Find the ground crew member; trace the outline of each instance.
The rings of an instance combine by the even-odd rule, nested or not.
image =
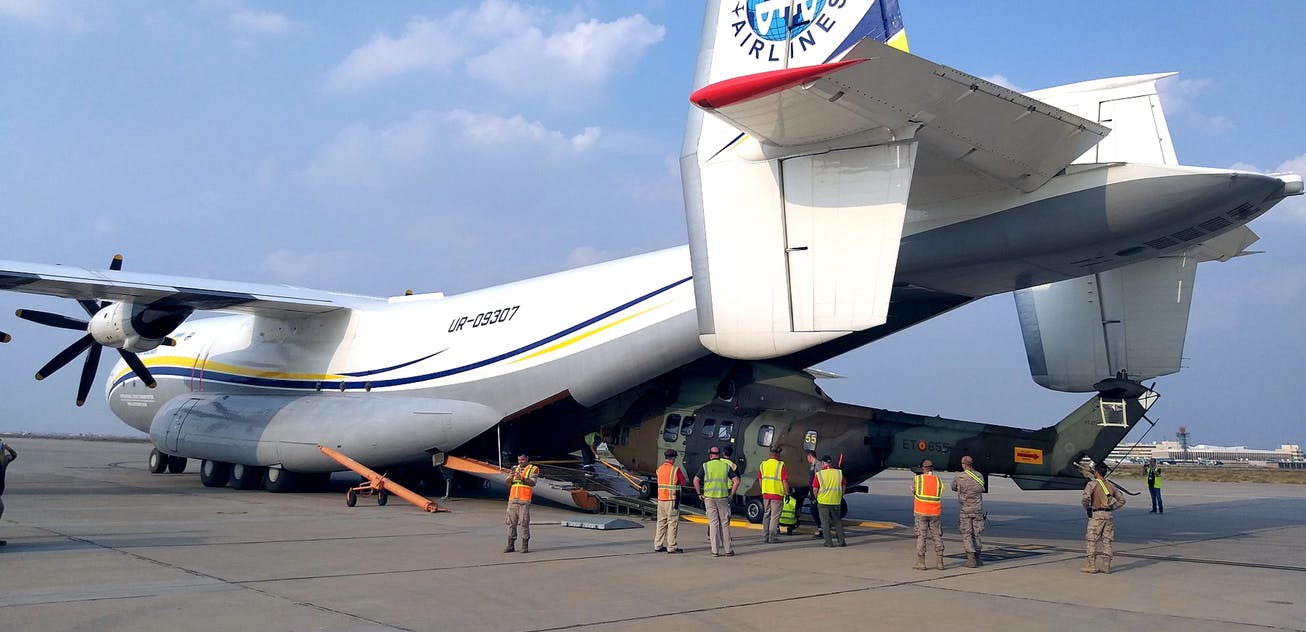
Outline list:
[[[693,480],[695,489],[704,502],[709,528],[709,540],[713,557],[718,557],[723,554],[728,557],[734,555],[730,531],[730,500],[736,493],[740,483],[740,478],[729,460],[721,458],[721,450],[714,445],[709,451],[709,460],[700,467]]]
[[[809,513],[817,529],[813,537],[818,538],[823,538],[823,532],[815,491],[809,489],[810,500],[809,509]],[[813,450],[805,450],[805,457],[809,465],[809,480],[813,480],[822,469],[822,464]]]
[[[986,517],[983,507],[983,494],[986,490],[983,474],[973,469],[973,458],[966,454],[961,460],[963,471],[956,475],[951,484],[951,489],[957,492],[960,506],[960,529],[967,558],[964,566],[970,568],[982,566],[980,555],[982,551],[981,535],[985,527]]]
[[[2,498],[5,487],[5,474],[9,463],[17,458],[17,454],[15,450],[0,438],[0,518],[3,518],[4,506]],[[0,539],[0,546],[4,546],[8,543],[4,540]]]
[[[932,540],[936,556],[936,569],[945,570],[943,558],[944,547],[941,531],[941,500],[943,489],[942,481],[933,474],[933,462],[927,459],[921,462],[922,473],[914,477],[913,484],[914,504],[913,508],[914,522],[914,531],[917,547],[917,560],[913,568],[917,570],[925,570],[926,535]]]
[[[582,470],[593,473],[598,447],[601,442],[601,437],[599,432],[595,431],[587,434],[583,437],[583,445],[581,449],[582,465]]]
[[[522,547],[520,553],[529,553],[530,528],[530,510],[533,492],[539,472],[538,467],[529,463],[529,455],[518,454],[518,465],[514,467],[505,481],[510,491],[507,511],[508,541],[504,553],[515,551],[515,543],[520,529]]]
[[[1151,499],[1152,507],[1150,513],[1156,513],[1163,514],[1164,512],[1161,490],[1162,478],[1160,470],[1155,458],[1150,458],[1143,469],[1147,479],[1147,486]]]
[[[845,537],[842,519],[840,515],[845,483],[841,470],[834,467],[830,456],[826,455],[821,458],[822,469],[812,481],[812,488],[816,496],[822,524],[826,526],[824,530],[824,547],[845,547]]]
[[[770,457],[759,464],[758,477],[761,483],[764,513],[763,518],[764,543],[779,543],[778,533],[779,521],[779,516],[782,509],[784,497],[791,495],[785,465],[779,458],[781,447],[775,446],[770,449]]]
[[[792,496],[786,496],[783,502],[778,524],[784,529],[786,535],[792,535],[796,528],[798,523],[797,510],[797,500]]]
[[[677,545],[678,523],[679,519],[678,500],[680,488],[687,482],[682,469],[674,463],[678,453],[675,449],[668,449],[664,451],[665,461],[658,469],[656,474],[658,487],[657,518],[654,545],[654,552],[684,553]]]
[[[1084,488],[1081,501],[1089,517],[1086,535],[1087,563],[1080,570],[1086,573],[1110,573],[1110,566],[1113,553],[1114,528],[1113,511],[1125,505],[1124,495],[1119,488],[1105,478],[1107,471],[1106,463],[1097,463],[1094,469],[1094,477]],[[1101,541],[1101,555],[1103,559],[1100,565],[1096,563],[1098,541]]]

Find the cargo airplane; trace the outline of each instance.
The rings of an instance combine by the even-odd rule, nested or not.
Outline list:
[[[1300,176],[1182,166],[1177,162],[1155,85],[1163,74],[1098,79],[1023,94],[908,53],[896,0],[708,0],[681,162],[689,245],[456,295],[358,296],[282,286],[205,280],[123,270],[119,257],[106,270],[0,261],[0,289],[75,299],[89,319],[20,309],[21,319],[83,333],[36,373],[39,380],[86,353],[76,402],[88,397],[104,346],[120,353],[104,389],[112,413],[151,438],[150,470],[178,472],[198,458],[202,484],[283,491],[341,468],[315,447],[326,445],[376,469],[425,464],[453,455],[492,461],[507,450],[543,457],[571,453],[585,433],[602,430],[617,460],[647,476],[671,445],[694,467],[711,445],[733,445],[749,479],[768,448],[779,445],[791,471],[804,471],[803,449],[840,456],[849,479],[862,480],[889,466],[912,466],[925,457],[954,470],[963,454],[972,454],[979,469],[1036,489],[1082,484],[1076,461],[1104,458],[1157,397],[1141,381],[1178,371],[1197,263],[1235,258],[1258,238],[1244,225],[1303,188]],[[1026,430],[835,403],[818,387],[816,364],[983,297],[1014,292],[1033,379],[1047,389],[1098,393],[1083,406],[1044,430]]]

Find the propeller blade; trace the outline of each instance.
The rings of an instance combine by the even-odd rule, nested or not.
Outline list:
[[[113,271],[118,271],[122,269],[123,261],[123,255],[119,254],[115,254],[110,264],[109,269]]]
[[[160,343],[161,346],[170,346],[174,347],[177,346],[177,340],[171,337],[164,337]]]
[[[88,347],[95,344],[93,337],[89,334],[87,334],[62,351],[45,365],[39,369],[35,376],[38,381],[43,379],[64,366]]]
[[[152,375],[136,354],[122,349],[118,349],[119,353],[126,362],[143,382],[150,388],[155,388],[157,384]]]
[[[15,312],[16,316],[22,319],[48,326],[79,331],[85,331],[89,322],[57,314],[46,312],[20,309]]]
[[[4,332],[0,332],[0,343],[7,343],[11,340],[11,336]]]
[[[101,304],[97,301],[84,299],[78,299],[77,301],[83,308],[87,312],[88,316],[94,317],[101,308]]]
[[[91,347],[84,362],[83,368],[77,394],[76,405],[80,407],[85,403],[98,368],[102,346],[97,344]]]

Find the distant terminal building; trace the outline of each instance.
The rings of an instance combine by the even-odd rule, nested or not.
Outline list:
[[[1303,461],[1303,453],[1299,444],[1283,444],[1276,450],[1253,449],[1242,446],[1226,447],[1222,446],[1202,445],[1189,446],[1186,458],[1182,447],[1178,441],[1162,441],[1157,443],[1141,444],[1123,443],[1115,448],[1107,458],[1111,461],[1137,461],[1152,458],[1163,460],[1218,461],[1227,463],[1232,462],[1270,462]]]

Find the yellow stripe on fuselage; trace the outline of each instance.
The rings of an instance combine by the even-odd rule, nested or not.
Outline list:
[[[516,363],[531,359],[547,353],[561,349],[608,329],[666,305],[670,303],[663,303],[648,308],[612,322],[584,333],[579,334],[555,344],[519,358],[511,362]]]
[[[317,381],[336,380],[346,379],[346,376],[331,374],[293,373],[273,371],[259,370],[226,363],[210,361],[202,362],[196,358],[183,356],[155,356],[140,358],[147,368],[158,367],[174,367],[189,370],[221,372],[248,377]],[[131,371],[129,367],[113,377],[115,382]]]

